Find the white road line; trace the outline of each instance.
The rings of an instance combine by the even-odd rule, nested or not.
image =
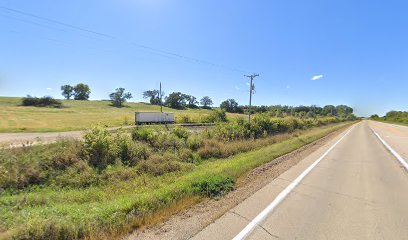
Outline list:
[[[388,145],[374,129],[370,127],[373,132],[377,137],[390,152],[395,156],[398,160],[405,168],[408,172],[408,165],[407,161],[403,158],[392,148]]]
[[[332,151],[352,130],[356,126],[353,126],[333,145],[318,159],[312,164],[303,172],[292,182],[281,192],[279,194],[269,205],[250,222],[240,233],[233,238],[233,240],[241,240],[246,238],[254,229],[258,225],[286,198],[289,194],[303,179],[306,175],[310,173],[312,169]]]

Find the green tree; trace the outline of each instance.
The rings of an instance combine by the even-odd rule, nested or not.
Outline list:
[[[185,94],[183,94],[180,92],[174,92],[170,94],[169,95],[165,100],[165,105],[171,108],[178,109],[184,108],[186,105],[186,103]]]
[[[132,96],[130,92],[125,93],[125,88],[118,88],[114,91],[116,92],[111,93],[109,96],[113,105],[117,107],[122,107],[122,104],[128,99],[132,98]]]
[[[345,105],[338,105],[337,107],[336,105],[337,116],[344,118],[345,118],[349,115],[353,113],[353,108],[350,107]]]
[[[61,87],[62,95],[63,95],[65,99],[70,100],[71,96],[72,97],[74,93],[74,87],[70,85],[64,85],[62,86]]]
[[[153,89],[155,90],[150,90],[143,92],[143,98],[146,99],[150,99],[150,103],[153,105],[160,105],[160,94],[159,90]],[[162,97],[164,95],[163,91],[162,93]]]
[[[183,97],[186,103],[187,103],[187,107],[192,108],[198,108],[197,103],[198,105],[198,102],[196,98],[197,97],[191,96],[193,95],[183,94]]]
[[[205,96],[200,100],[200,104],[204,107],[202,108],[211,108],[212,104],[213,106],[213,102],[212,100],[209,96]]]
[[[337,111],[335,106],[331,105],[327,105],[323,107],[323,115],[326,115],[337,116]]]
[[[89,86],[86,84],[80,83],[75,86],[74,87],[74,99],[77,100],[88,100],[91,92]]]
[[[220,108],[225,110],[226,112],[237,113],[241,113],[243,112],[242,107],[241,109],[236,101],[237,100],[231,99],[227,99],[220,104]]]

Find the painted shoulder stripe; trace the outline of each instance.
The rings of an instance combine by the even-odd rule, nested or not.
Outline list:
[[[305,176],[309,174],[314,167],[322,160],[342,141],[352,130],[355,126],[353,126],[333,145],[318,159],[312,164],[303,172],[292,182],[272,201],[269,205],[250,222],[240,233],[233,238],[233,240],[241,240],[246,238],[255,228],[258,225],[281,203],[298,184],[302,181]]]
[[[397,159],[404,167],[408,172],[408,165],[407,161],[396,152],[386,141],[382,139],[380,135],[372,128],[371,129],[373,132],[382,143]]]

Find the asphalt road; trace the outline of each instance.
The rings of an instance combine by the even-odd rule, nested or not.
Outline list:
[[[322,239],[408,239],[408,171],[398,159],[390,152],[376,135],[374,131],[390,146],[401,159],[408,160],[408,128],[400,126],[370,121],[363,121],[331,141],[234,208],[196,235],[193,239]]]

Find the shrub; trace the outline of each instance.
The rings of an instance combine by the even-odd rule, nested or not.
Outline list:
[[[138,175],[136,169],[128,167],[126,167],[120,164],[115,164],[117,165],[111,165],[106,168],[100,175],[100,179],[104,181],[126,181],[137,177]]]
[[[88,187],[98,182],[96,173],[86,162],[80,161],[69,167],[64,171],[60,174],[56,176],[54,180],[55,184],[56,185],[62,187]]]
[[[191,120],[189,116],[187,115],[182,115],[178,117],[177,116],[176,122],[179,123],[191,123]]]
[[[201,158],[207,159],[213,157],[220,157],[223,155],[221,150],[222,146],[222,143],[214,139],[206,140],[202,147],[199,148],[197,152]]]
[[[204,135],[202,135],[194,134],[187,139],[186,144],[188,148],[194,151],[195,151],[202,146],[203,142],[203,139]]]
[[[132,131],[131,135],[133,140],[135,141],[139,140],[140,141],[150,142],[148,141],[152,140],[153,136],[155,133],[154,129],[153,128],[141,127],[137,127]]]
[[[200,158],[199,157],[199,156],[189,149],[187,148],[182,148],[184,149],[180,149],[177,153],[177,155],[180,161],[186,162],[193,163]]]
[[[138,142],[131,142],[129,146],[128,146],[126,158],[122,161],[125,165],[130,166],[136,166],[139,161],[148,159],[150,155],[152,150],[144,143]]]
[[[203,177],[192,183],[192,186],[195,192],[201,195],[203,195],[212,198],[221,196],[233,190],[235,182],[233,178],[226,176],[205,176],[207,177]]]
[[[33,97],[29,95],[28,95],[22,99],[22,105],[24,106],[28,106],[47,107],[54,107],[58,108],[62,106],[62,103],[59,101],[49,96],[46,96],[41,98]]]
[[[28,186],[32,184],[39,184],[44,182],[46,178],[46,173],[41,170],[40,166],[37,161],[31,161],[32,155],[28,152],[23,155],[18,152],[2,149],[4,150],[0,150],[0,188],[15,188],[20,189]],[[17,149],[16,151],[21,151],[21,149]]]
[[[188,138],[190,134],[189,133],[186,129],[182,127],[176,126],[177,127],[173,128],[173,134],[179,138],[182,139],[187,140],[187,138]]]
[[[202,121],[206,123],[212,123],[227,122],[227,118],[226,113],[224,110],[214,110],[208,115],[204,117]]]
[[[152,156],[147,160],[140,162],[139,166],[139,170],[142,172],[149,173],[155,176],[159,176],[164,174],[167,173],[178,171],[182,169],[182,165],[181,163],[176,161],[174,156],[170,156],[169,154],[165,155],[154,155]]]
[[[82,143],[82,153],[83,157],[87,160],[90,165],[97,168],[102,169],[106,168],[109,164],[114,164],[119,154],[120,150],[107,129],[99,126],[94,128],[89,132],[85,134]]]
[[[51,151],[48,155],[43,157],[41,163],[41,168],[49,170],[64,170],[69,167],[82,160],[80,158],[80,145],[79,141],[72,141],[63,139],[56,142],[53,147],[55,151]]]

